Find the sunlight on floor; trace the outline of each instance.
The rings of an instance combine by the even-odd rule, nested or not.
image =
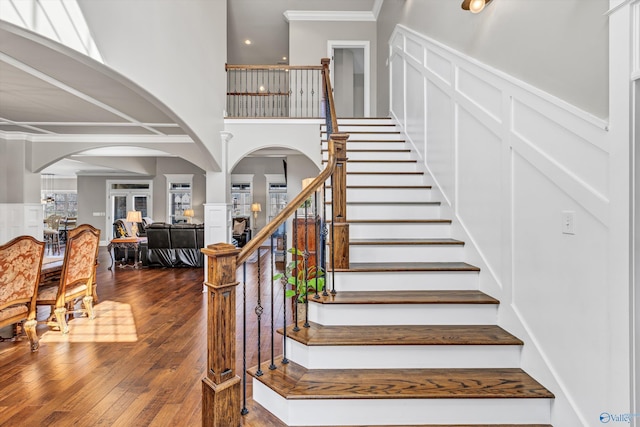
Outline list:
[[[69,334],[63,335],[58,331],[50,330],[44,333],[40,339],[40,343],[56,342],[134,342],[138,339],[131,305],[107,300],[100,303],[94,307],[96,317],[92,320],[86,317],[82,317],[74,318],[69,321]]]

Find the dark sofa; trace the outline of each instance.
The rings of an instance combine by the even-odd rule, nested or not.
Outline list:
[[[200,250],[204,245],[204,225],[200,224],[179,224],[153,223],[146,228],[147,244],[142,246],[141,251],[142,264],[146,266],[175,267],[202,267],[204,264],[204,256]]]

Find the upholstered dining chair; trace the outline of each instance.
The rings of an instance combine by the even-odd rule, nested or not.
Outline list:
[[[19,236],[0,247],[0,327],[2,327],[24,321],[23,326],[30,341],[31,351],[36,351],[39,346],[38,338],[36,332],[36,298],[45,247],[45,243],[37,240],[30,236]]]
[[[50,215],[46,220],[46,226],[43,231],[45,240],[50,254],[60,254],[60,232],[59,230],[62,217],[58,215]]]
[[[58,284],[38,288],[37,305],[47,305],[52,307],[56,322],[48,324],[57,326],[64,335],[69,331],[66,319],[68,306],[73,313],[76,300],[82,298],[84,311],[92,320],[95,316],[93,309],[93,287],[96,259],[101,231],[89,225],[85,224],[71,231],[67,237],[60,280]]]

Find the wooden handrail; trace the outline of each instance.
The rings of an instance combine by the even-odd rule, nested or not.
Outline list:
[[[332,132],[339,133],[339,129],[338,126],[332,87],[331,85],[331,81],[329,77],[329,68],[330,58],[322,58],[321,63],[324,77],[326,94],[325,95],[330,107],[330,116],[332,127]]]
[[[324,66],[303,66],[281,65],[239,65],[225,64],[225,71],[232,70],[279,70],[283,69],[296,70],[322,70]]]
[[[327,165],[323,171],[305,188],[270,222],[254,237],[245,245],[237,257],[237,264],[239,265],[243,262],[268,238],[277,230],[279,226],[283,223],[312,195],[318,190],[331,175],[335,168],[337,161],[334,138],[338,139],[339,135],[332,134],[332,138],[329,139],[328,146],[328,160]]]

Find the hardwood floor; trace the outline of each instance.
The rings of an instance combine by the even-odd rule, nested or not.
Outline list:
[[[203,271],[199,269],[123,269],[107,270],[110,260],[105,248],[101,248],[97,282],[100,301],[96,306],[96,320],[76,317],[70,321],[70,335],[64,336],[43,324],[38,326],[40,349],[35,353],[29,352],[29,340],[0,343],[0,426],[201,426],[201,380],[204,376],[206,356],[206,294],[202,293]],[[269,332],[271,291],[268,279],[271,275],[269,256],[261,256],[262,289],[263,323],[261,342],[266,343],[272,339]],[[243,418],[243,427],[265,426],[284,427],[283,423],[249,399],[247,406],[251,412]],[[275,299],[276,327],[282,327],[282,289],[276,286]],[[254,283],[247,283],[247,305],[252,313],[258,293]],[[257,349],[249,347],[247,365],[252,366],[257,363]],[[248,342],[256,348],[257,330],[253,325],[248,332]],[[257,267],[255,258],[247,263],[248,279]],[[238,317],[238,348],[242,346],[242,319]],[[46,320],[50,311],[45,308],[38,311],[38,320]],[[238,350],[238,374],[242,375],[242,353]],[[238,288],[238,306],[242,304],[242,282]],[[281,343],[280,337],[276,334],[275,343]],[[261,361],[270,356],[264,352]]]

